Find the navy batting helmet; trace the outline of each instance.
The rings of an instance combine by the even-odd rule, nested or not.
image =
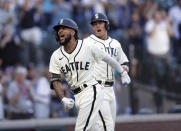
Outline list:
[[[67,27],[73,29],[78,32],[78,25],[76,24],[77,23],[72,20],[68,18],[63,18],[59,20],[58,24],[53,27],[53,28],[56,32],[59,28],[59,27],[64,26],[62,27]]]
[[[108,31],[109,27],[109,21],[107,17],[107,16],[102,13],[97,13],[92,16],[90,24],[93,24],[94,22],[101,21],[106,22],[106,28]]]

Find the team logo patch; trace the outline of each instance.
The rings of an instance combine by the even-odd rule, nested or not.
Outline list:
[[[98,19],[99,17],[99,15],[97,14],[95,14],[95,18]]]
[[[63,19],[61,19],[60,22],[61,25],[63,23]]]

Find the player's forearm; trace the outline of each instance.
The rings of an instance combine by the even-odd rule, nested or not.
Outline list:
[[[58,81],[54,81],[53,84],[54,89],[57,95],[60,99],[61,101],[64,96],[64,91],[62,87],[60,82]]]
[[[108,55],[106,55],[103,60],[104,61],[108,64],[113,68],[119,72],[121,74],[124,70],[117,61]]]

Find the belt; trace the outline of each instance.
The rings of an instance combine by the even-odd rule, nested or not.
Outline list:
[[[99,84],[101,84],[105,86],[113,86],[114,82],[112,81],[105,81],[97,80]]]
[[[87,87],[89,86],[87,84],[83,84],[82,86],[77,87],[77,88],[72,90],[73,93],[76,94],[80,93],[81,91]]]

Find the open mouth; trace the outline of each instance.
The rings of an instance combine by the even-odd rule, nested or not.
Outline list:
[[[97,32],[101,32],[101,29],[98,29]]]
[[[63,34],[59,34],[59,40],[62,41],[64,40],[65,35]]]

